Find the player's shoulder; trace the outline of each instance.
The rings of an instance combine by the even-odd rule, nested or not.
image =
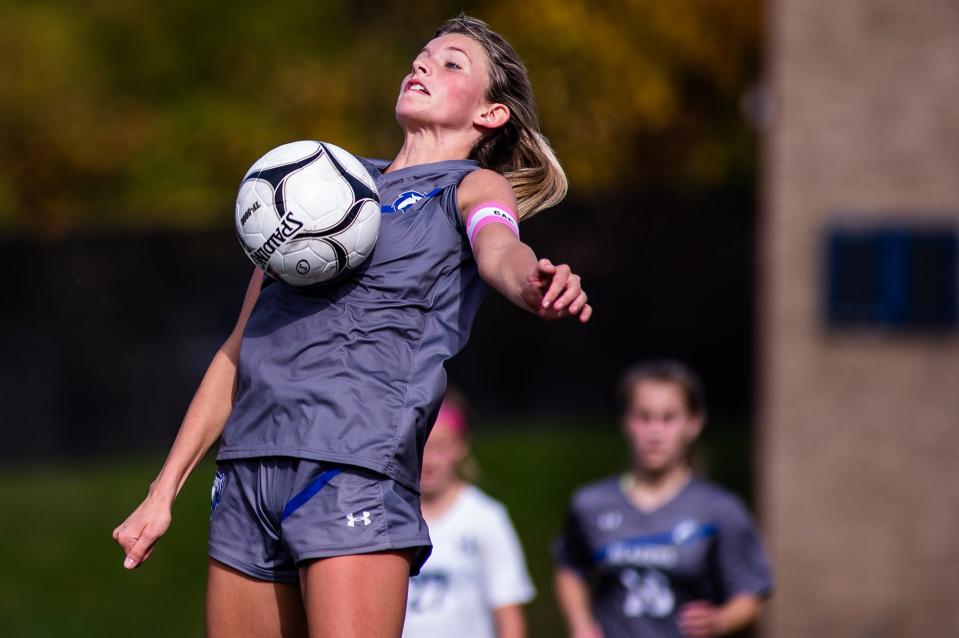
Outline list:
[[[477,533],[481,536],[489,536],[496,537],[501,534],[505,533],[509,534],[515,528],[506,506],[477,487],[472,485],[467,485],[460,494],[459,501],[456,506],[455,524],[459,529],[468,530]]]
[[[484,168],[477,168],[464,176],[460,184],[460,188],[466,187],[470,189],[488,187],[499,187],[504,186],[509,187],[509,183],[503,175],[493,170]]]
[[[504,176],[490,169],[478,168],[464,176],[458,187],[457,198],[460,211],[468,211],[476,205],[485,201],[494,200],[515,208],[515,196],[509,183]]]
[[[376,176],[386,170],[390,166],[391,161],[386,159],[358,156],[355,156],[366,169],[370,172],[372,177],[376,178]]]
[[[492,497],[475,485],[469,484],[464,486],[460,496],[463,511],[468,513],[470,517],[478,517],[486,520],[508,516],[507,510],[504,504]]]
[[[718,484],[700,477],[693,477],[688,492],[691,500],[698,502],[702,507],[714,515],[723,518],[743,518],[752,519],[749,510],[742,498],[732,491]]]
[[[743,501],[739,496],[727,488],[719,484],[699,476],[694,476],[690,481],[689,492],[698,498],[720,503],[725,504],[735,504],[742,505]]]
[[[620,482],[622,477],[618,474],[608,476],[581,486],[573,492],[570,503],[572,509],[578,511],[586,511],[607,506],[612,501],[622,500]]]

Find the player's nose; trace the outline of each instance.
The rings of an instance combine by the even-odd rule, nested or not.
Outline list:
[[[412,67],[412,71],[414,76],[418,73],[422,75],[429,75],[429,67],[425,60],[421,57],[413,60]]]

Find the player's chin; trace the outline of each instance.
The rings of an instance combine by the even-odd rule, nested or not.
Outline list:
[[[403,91],[398,98],[394,110],[396,120],[403,128],[413,128],[432,123],[435,118],[420,95],[414,94],[408,91]]]
[[[395,118],[397,122],[403,129],[407,129],[415,127],[419,119],[415,115],[415,110],[405,102],[402,95],[398,99],[394,111]]]
[[[395,118],[401,127],[407,128],[415,122],[411,108],[404,101],[402,94],[398,99],[394,109]]]

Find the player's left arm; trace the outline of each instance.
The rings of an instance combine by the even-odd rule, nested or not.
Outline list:
[[[555,265],[548,259],[538,259],[532,249],[518,238],[517,202],[511,187],[505,178],[494,171],[483,169],[467,174],[458,188],[458,206],[470,239],[480,275],[486,282],[516,305],[531,312],[544,319],[553,319],[574,316],[584,323],[590,319],[593,311],[581,286],[580,277],[565,264]],[[514,222],[502,217],[503,212],[511,217]]]

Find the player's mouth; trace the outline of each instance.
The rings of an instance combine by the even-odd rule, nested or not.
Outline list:
[[[405,87],[405,91],[412,91],[422,93],[426,95],[430,95],[429,91],[426,88],[419,80],[412,79],[407,82]]]
[[[666,452],[665,446],[656,444],[649,444],[640,447],[640,451],[643,456],[648,457],[652,457],[663,456]]]

